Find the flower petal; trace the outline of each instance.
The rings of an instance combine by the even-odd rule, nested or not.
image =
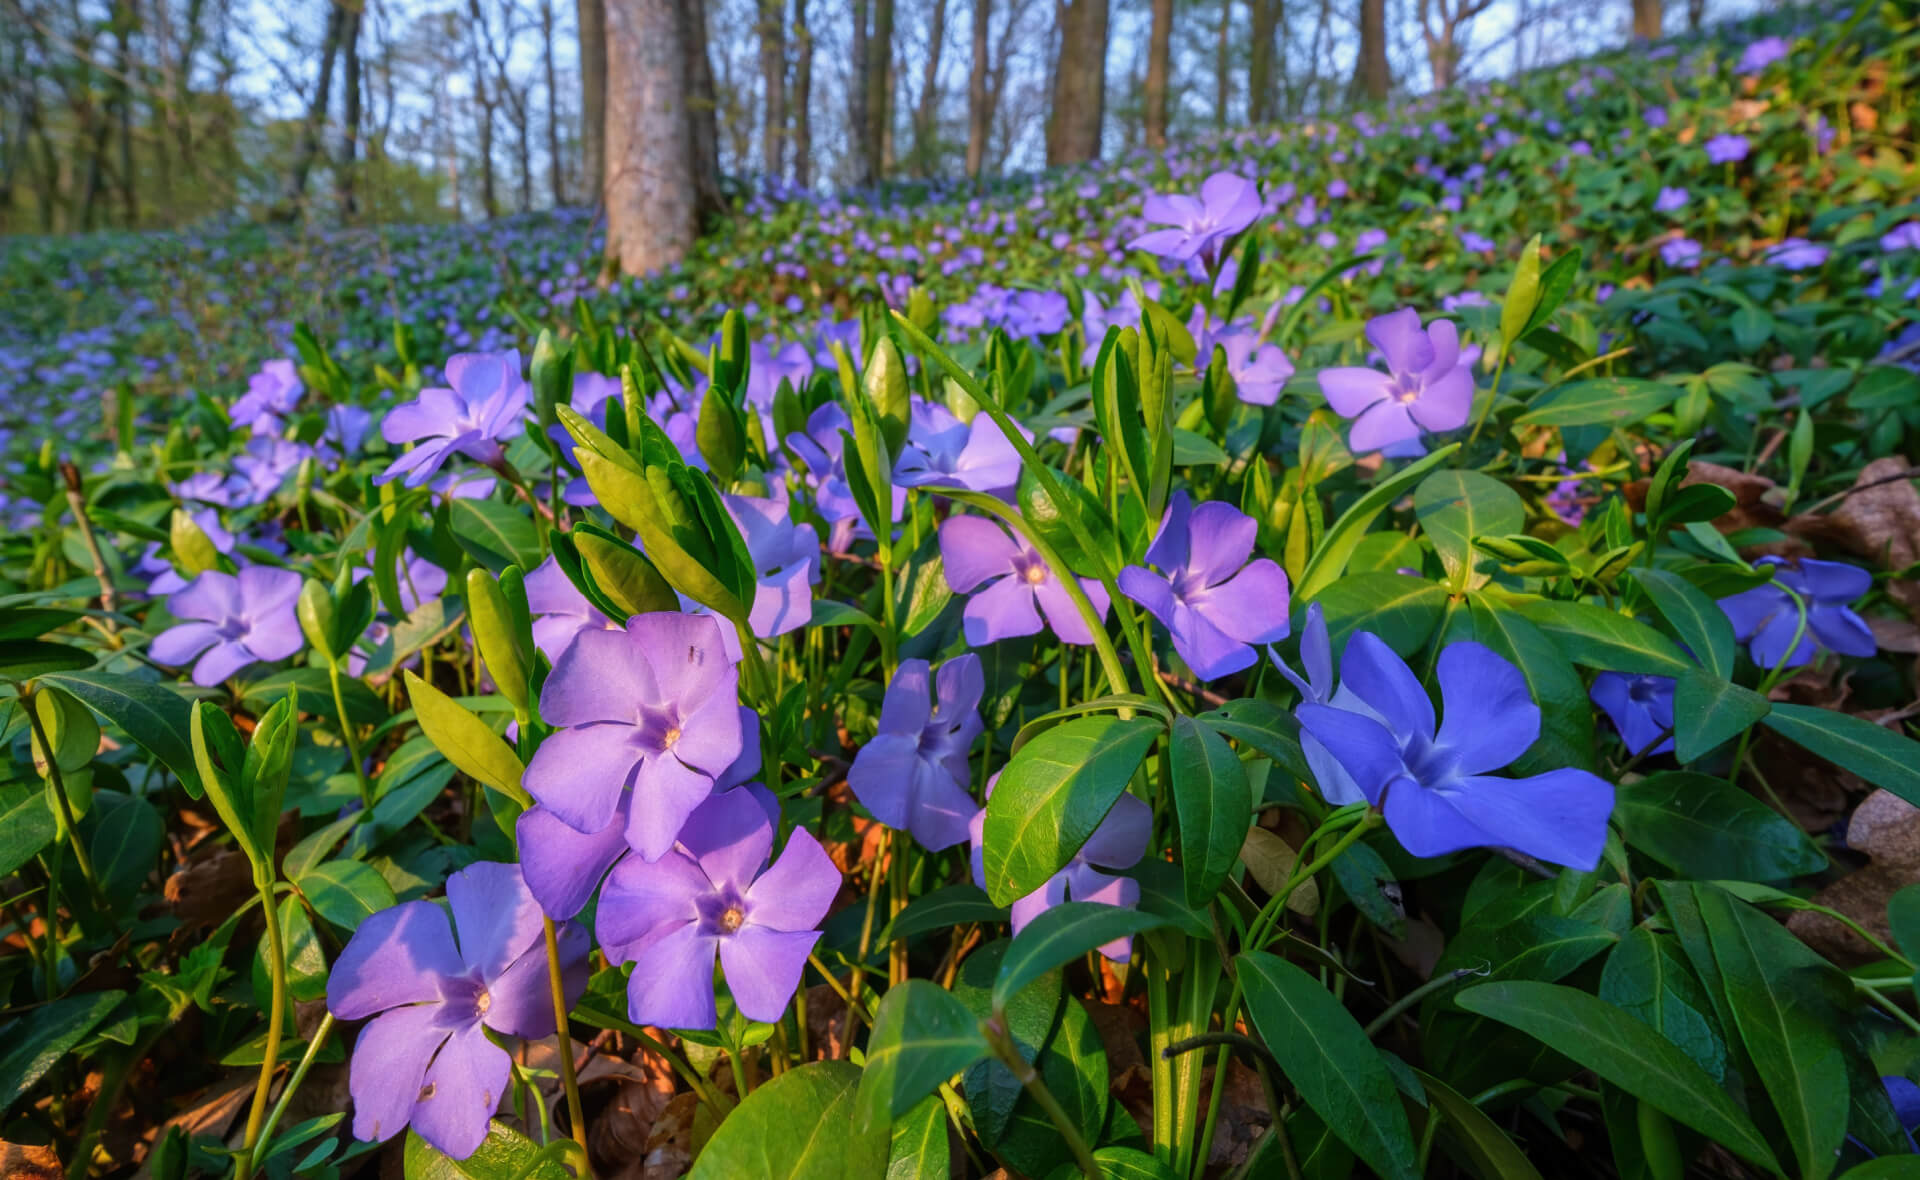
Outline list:
[[[717,1017],[713,978],[718,938],[700,933],[697,923],[689,923],[649,946],[648,952],[636,961],[629,983],[629,1012],[634,1023],[671,1029],[710,1030],[716,1027]]]
[[[1079,851],[1079,858],[1089,863],[1116,870],[1128,868],[1137,863],[1145,854],[1151,834],[1153,816],[1151,806],[1131,793],[1122,793]]]
[[[221,640],[220,628],[213,622],[188,622],[168,629],[155,636],[148,648],[148,656],[157,663],[174,666],[184,666]]]
[[[1435,360],[1435,349],[1427,331],[1422,329],[1419,312],[1410,306],[1370,319],[1364,333],[1386,360],[1390,370],[1396,374],[1419,374],[1426,370]]]
[[[655,612],[634,617],[626,624],[633,651],[640,652],[652,670],[657,696],[648,699],[658,702],[674,702],[687,714],[716,695],[737,699],[737,673],[727,656],[719,622],[712,615],[693,615],[682,612]]]
[[[597,833],[606,827],[617,810],[623,789],[632,779],[642,757],[635,725],[619,722],[603,722],[558,730],[544,740],[527,766],[522,783],[531,796],[561,820],[581,833]]]
[[[463,975],[465,970],[445,913],[430,901],[409,901],[371,914],[360,924],[336,961],[327,981],[328,1010],[339,1020],[355,1020],[402,1005],[436,1002],[442,997],[441,980]]]
[[[976,647],[983,647],[1003,639],[1036,634],[1044,628],[1037,607],[1035,586],[1016,574],[1008,574],[970,597],[963,611],[963,628],[967,644]]]
[[[627,836],[629,845],[644,859],[657,860],[671,849],[692,812],[713,793],[713,779],[668,754],[647,758],[635,776],[635,790]]]
[[[1459,774],[1479,775],[1511,764],[1538,738],[1542,717],[1520,669],[1485,646],[1469,640],[1451,644],[1441,654],[1436,668],[1443,699],[1443,721],[1435,743],[1455,755]]]
[[[1257,526],[1252,518],[1229,504],[1218,501],[1207,501],[1194,510],[1189,521],[1189,547],[1185,568],[1207,585],[1219,583],[1237,572],[1251,555],[1257,538]]]
[[[750,924],[719,942],[719,957],[730,992],[741,1014],[751,1020],[772,1023],[780,1020],[798,988],[810,953],[821,937],[819,931],[781,931]]]
[[[712,883],[690,856],[677,849],[651,863],[632,856],[621,861],[608,876],[595,917],[596,931],[610,958],[616,957],[612,948],[643,942],[660,934],[662,930],[698,919],[697,899],[712,891]]]
[[[450,1033],[439,1004],[397,1008],[369,1022],[357,1035],[350,1068],[349,1092],[354,1104],[353,1134],[365,1142],[380,1142],[400,1132],[409,1124],[427,1069]]]
[[[930,720],[932,703],[930,666],[925,659],[907,659],[901,661],[885,693],[878,727],[881,734],[910,735],[916,740]]]
[[[1405,779],[1406,772],[1398,741],[1392,733],[1372,718],[1327,705],[1303,704],[1295,712],[1303,728],[1320,742],[1351,778],[1367,802],[1376,802],[1389,783]]]
[[[478,862],[451,876],[447,882],[447,895],[463,960],[484,981],[492,981],[512,962],[542,939],[542,912],[523,880],[518,863]]]
[[[1432,856],[1480,845],[1505,846],[1551,863],[1591,872],[1599,864],[1615,795],[1613,786],[1587,771],[1567,768],[1523,779],[1472,777],[1460,781],[1454,788],[1437,792],[1414,788],[1404,781],[1388,792],[1385,817],[1407,850],[1417,856]],[[1396,795],[1410,795],[1414,808],[1396,808]],[[1460,822],[1449,821],[1441,809],[1455,813]]]
[[[482,1020],[489,1027],[513,1036],[536,1039],[551,1036],[556,1032],[549,965],[543,938],[507,967],[489,986],[490,1005]],[[563,992],[570,1004],[584,993],[588,978],[591,940],[583,926],[567,921],[557,925],[556,940],[562,972]]]
[[[544,806],[536,806],[521,814],[516,825],[523,875],[530,890],[547,915],[559,919],[572,917],[583,909],[611,865],[627,850],[628,797],[623,796],[622,804],[604,828],[592,833],[579,833]]]
[[[945,578],[954,593],[969,594],[986,579],[1012,571],[1014,558],[1023,550],[1000,525],[983,517],[955,515],[943,522],[938,533]]]
[[[490,1121],[507,1089],[510,1075],[510,1060],[507,1052],[487,1039],[483,1025],[476,1023],[454,1031],[429,1068],[413,1110],[412,1125],[422,1138],[448,1156],[462,1160],[474,1154],[486,1139]]]
[[[638,643],[624,631],[582,630],[563,651],[543,687],[540,702],[541,717],[549,724],[562,728],[607,721],[634,722],[639,704],[664,699],[650,663],[642,657]]]
[[[1285,638],[1289,630],[1288,604],[1290,587],[1285,572],[1270,559],[1261,558],[1249,563],[1231,579],[1213,586],[1193,602],[1194,609],[1226,634],[1244,643],[1269,644]]]
[[[1392,388],[1392,379],[1387,375],[1371,368],[1351,367],[1336,367],[1320,370],[1317,375],[1318,382],[1329,407],[1342,417],[1353,419],[1371,406],[1388,398]]]
[[[840,871],[815,838],[803,828],[795,828],[780,856],[746,892],[748,922],[754,925],[782,931],[812,930],[824,919],[843,881]]]
[[[1431,738],[1436,730],[1432,704],[1421,684],[1401,657],[1372,632],[1357,632],[1349,642],[1341,662],[1341,682],[1382,717],[1396,736],[1405,737],[1417,734]]]
[[[691,813],[679,837],[683,849],[692,856],[707,879],[716,887],[732,886],[745,892],[770,855],[774,836],[773,826],[752,790],[737,789],[710,796]]]

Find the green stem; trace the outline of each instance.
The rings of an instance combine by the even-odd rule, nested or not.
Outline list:
[[[1473,427],[1466,445],[1471,446],[1480,435],[1498,397],[1498,392],[1507,359],[1514,342],[1503,341],[1502,355],[1497,365],[1493,382],[1486,402],[1477,416]]]
[[[293,1096],[303,1082],[306,1075],[334,1028],[334,1016],[328,1011],[324,1016],[306,1050],[264,1124],[259,1141],[252,1150],[250,1166],[257,1169],[268,1154],[273,1135]]]
[[[1443,975],[1437,976],[1398,999],[1365,1027],[1364,1032],[1369,1039],[1375,1037],[1401,1015],[1429,996],[1451,987],[1465,979],[1488,974],[1488,968],[1484,966],[1475,968],[1460,968]]]
[[[1223,1043],[1219,1048],[1215,1058],[1215,1069],[1208,1107],[1210,1114],[1220,1108],[1228,1071],[1231,1048]],[[1206,1120],[1193,1160],[1193,1166],[1190,1173],[1197,1180],[1203,1176],[1210,1155],[1218,1124],[1218,1117],[1210,1117]]]
[[[1090,1149],[1081,1135],[1078,1125],[1061,1106],[1031,1063],[1022,1057],[1000,1018],[996,1017],[982,1023],[990,1047],[996,1056],[1014,1076],[1047,1115],[1087,1180],[1102,1180],[1102,1172]]]
[[[1370,810],[1354,823],[1331,848],[1304,866],[1298,863],[1281,890],[1268,900],[1250,926],[1246,946],[1253,950],[1263,947],[1287,900],[1300,883],[1313,877],[1367,833],[1382,822],[1380,812]]]
[[[909,859],[911,854],[911,837],[905,831],[895,831],[891,834],[892,848],[890,869],[888,874],[889,894],[889,925],[896,921],[907,904]],[[907,941],[897,937],[891,941],[889,948],[889,985],[893,986],[904,982],[908,974]]]
[[[268,961],[271,985],[271,1009],[263,1059],[247,1124],[240,1157],[240,1180],[246,1180],[251,1173],[253,1149],[258,1142],[266,1113],[272,1077],[276,1069],[286,1005],[287,980],[284,941],[278,920],[272,880],[263,876],[257,879],[268,938]]]
[[[46,761],[46,768],[66,836],[95,908],[103,908],[104,900],[88,854],[79,837],[76,820],[64,783],[64,778],[55,756],[55,749],[43,727],[34,701],[29,698],[21,702],[21,709],[26,714],[34,739]],[[49,976],[49,991],[53,985]]]
[[[740,1101],[744,1101],[750,1091],[742,1061],[743,1050],[729,1049],[725,1053],[735,1085],[736,1095]]]
[[[573,1055],[563,972],[560,958],[556,925],[551,918],[543,916],[543,927],[551,1000],[556,1027],[556,1047],[573,1140],[579,1145],[584,1157],[587,1152],[586,1127]]]
[[[363,806],[370,812],[374,804],[373,787],[365,772],[344,700],[339,661],[329,659],[328,666],[332,696],[343,742],[347,749],[352,767],[358,783]]]

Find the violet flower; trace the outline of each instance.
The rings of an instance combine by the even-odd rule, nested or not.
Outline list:
[[[1745,74],[1758,73],[1773,63],[1787,58],[1792,50],[1790,44],[1784,37],[1768,36],[1751,42],[1746,46],[1738,65],[1739,72]]]
[[[252,663],[286,659],[300,650],[304,643],[295,608],[304,581],[297,572],[268,566],[247,566],[234,575],[207,569],[168,599],[168,611],[186,621],[155,636],[147,654],[157,663],[179,666],[195,660],[191,679],[202,687],[212,687]]]
[[[936,852],[967,839],[969,820],[978,807],[969,791],[968,749],[985,728],[977,709],[984,690],[984,672],[978,656],[971,653],[949,660],[934,675],[925,659],[902,660],[885,694],[876,736],[860,750],[847,774],[847,784],[864,807],[884,826],[909,832],[925,847]]]
[[[1372,711],[1358,695],[1344,685],[1336,687],[1329,631],[1319,602],[1308,605],[1300,641],[1300,657],[1305,676],[1298,674],[1276,654],[1269,655],[1279,671],[1301,693],[1302,703],[1321,704],[1372,715]],[[1323,798],[1336,807],[1362,801],[1365,797],[1359,787],[1336,758],[1310,733],[1302,729],[1299,738],[1306,761]]]
[[[1021,456],[989,414],[977,413],[970,423],[962,422],[944,406],[918,399],[912,407],[908,436],[891,474],[896,487],[951,486],[991,494],[1007,494],[1017,485],[1021,470]]]
[[[1153,194],[1143,203],[1143,219],[1172,227],[1143,234],[1129,246],[1177,263],[1214,252],[1221,243],[1248,228],[1262,212],[1263,203],[1256,183],[1231,172],[1218,172],[1203,182],[1199,196]]]
[[[1829,255],[1829,248],[1800,237],[1788,237],[1765,252],[1767,260],[1789,271],[1798,271],[1817,268],[1825,263]]]
[[[248,427],[259,433],[274,434],[280,432],[282,419],[293,412],[304,390],[293,361],[285,359],[265,361],[259,371],[249,377],[247,392],[234,403],[229,411],[229,418],[235,427]]]
[[[1589,694],[1592,701],[1604,711],[1612,722],[1630,754],[1662,754],[1673,750],[1675,679],[1664,676],[1603,671],[1596,675]]]
[[[1709,164],[1727,164],[1741,161],[1747,157],[1749,150],[1749,142],[1745,136],[1727,133],[1723,133],[1707,140],[1704,146]]]
[[[1696,241],[1686,237],[1677,237],[1664,242],[1659,249],[1659,256],[1665,265],[1678,269],[1690,269],[1699,265],[1704,248]]]
[[[344,462],[358,457],[371,427],[372,416],[369,410],[355,405],[341,404],[330,407],[325,413],[325,427],[315,449],[318,455],[333,462]]]
[[[1792,564],[1777,556],[1765,556],[1755,564],[1774,567],[1774,580],[1718,601],[1721,608],[1732,623],[1739,641],[1747,644],[1754,663],[1763,668],[1804,666],[1820,647],[1846,656],[1871,657],[1878,647],[1869,625],[1848,605],[1872,588],[1871,572],[1843,563],[1804,559]],[[1806,607],[1806,623],[1796,645],[1793,638],[1800,630],[1798,609],[1789,591],[1797,594]]]
[[[1032,546],[1012,536],[996,522],[981,517],[956,515],[941,523],[939,537],[944,575],[954,593],[972,595],[963,610],[963,629],[968,645],[980,647],[1002,639],[1035,634],[1047,628],[1064,643],[1090,646],[1094,636],[1060,580]],[[1079,578],[1080,585],[1103,621],[1110,603],[1105,588],[1095,579]]]
[[[541,691],[540,710],[544,721],[560,728],[544,741],[525,770],[524,785],[534,799],[580,833],[600,832],[612,820],[628,787],[633,793],[626,840],[642,857],[654,861],[667,852],[691,812],[714,791],[714,779],[738,757],[742,747],[736,669],[726,658],[719,625],[712,618],[660,611],[631,618],[622,632],[585,630],[565,649]]]
[[[819,578],[819,535],[809,526],[793,523],[787,499],[727,494],[722,497],[724,505],[739,528],[755,569],[756,589],[748,621],[755,637],[771,638],[808,625],[812,615],[812,586]]]
[[[1193,509],[1185,489],[1174,493],[1144,560],[1161,571],[1157,574],[1143,565],[1131,565],[1119,572],[1118,589],[1153,614],[1170,632],[1175,650],[1201,681],[1213,680],[1251,666],[1257,657],[1251,645],[1274,643],[1288,634],[1288,579],[1278,565],[1265,557],[1250,560],[1258,533],[1254,520],[1226,503],[1211,500]]]
[[[739,1012],[751,1021],[778,1022],[799,985],[810,953],[820,937],[818,929],[839,889],[842,875],[816,839],[802,827],[791,832],[779,858],[768,866],[775,826],[752,790],[741,788],[711,797],[690,816],[676,847],[654,862],[628,857],[610,873],[597,913],[597,933],[611,960],[635,963],[629,983],[629,1014],[634,1023],[675,1029],[710,1030],[718,1023],[713,969],[717,957]]]
[[[410,901],[369,915],[359,926],[331,970],[327,983],[327,1009],[340,1021],[375,1017],[359,1032],[350,1066],[349,1089],[354,1105],[353,1135],[365,1141],[384,1141],[411,1125],[424,1140],[448,1156],[464,1160],[479,1149],[510,1080],[510,1055],[488,1037],[488,1030],[529,1040],[555,1035],[556,1026],[541,914],[515,865],[482,861],[452,875],[447,882],[448,911],[427,900]],[[583,928],[569,922],[559,930],[560,958],[568,1006],[586,989],[589,941]]]
[[[1141,890],[1137,880],[1101,872],[1100,868],[1117,871],[1132,867],[1144,857],[1151,837],[1152,808],[1133,794],[1123,793],[1069,863],[1034,891],[1012,903],[1010,916],[1012,931],[1016,937],[1034,918],[1066,900],[1109,905],[1129,909],[1137,908]],[[971,870],[975,885],[986,889],[984,862],[984,826],[986,813],[984,807],[970,820]],[[1098,947],[1104,957],[1119,964],[1131,957],[1132,937],[1126,935]],[[986,785],[989,799],[998,781],[998,773]]]
[[[1341,416],[1355,420],[1348,440],[1355,453],[1382,450],[1417,443],[1423,431],[1441,432],[1462,427],[1470,416],[1475,389],[1471,373],[1461,358],[1458,332],[1453,322],[1439,319],[1422,329],[1419,313],[1411,307],[1370,319],[1364,332],[1386,361],[1389,373],[1361,367],[1340,367],[1320,370],[1318,380],[1329,405]]]
[[[459,353],[448,360],[445,373],[451,388],[431,387],[423,389],[418,398],[393,408],[382,422],[382,436],[391,444],[415,442],[413,449],[399,456],[374,482],[384,483],[405,475],[404,486],[417,488],[430,480],[452,454],[458,453],[490,466],[497,466],[505,458],[499,442],[519,435],[531,391],[521,375],[519,352],[510,349],[499,353]]]
[[[591,605],[584,595],[569,579],[553,557],[549,557],[526,576],[524,583],[530,612],[533,616],[532,635],[536,647],[552,663],[557,663],[569,644],[583,631],[621,630],[623,625],[610,619]]]
[[[1683,208],[1689,203],[1690,195],[1686,188],[1662,186],[1653,204],[1653,211],[1659,213],[1668,213],[1677,211]]]
[[[1519,780],[1492,776],[1527,750],[1539,736],[1540,712],[1519,669],[1484,646],[1470,641],[1454,642],[1441,653],[1437,667],[1445,722],[1437,728],[1432,701],[1405,662],[1374,634],[1360,631],[1350,639],[1341,666],[1341,681],[1369,708],[1367,713],[1307,702],[1295,711],[1302,725],[1342,764],[1366,800],[1383,809],[1388,826],[1410,854],[1426,858],[1480,846],[1509,847],[1548,862],[1589,871],[1598,865],[1615,794],[1612,785],[1586,771],[1567,767]]]
[[[1293,365],[1278,346],[1258,342],[1255,334],[1243,328],[1231,326],[1214,335],[1214,343],[1225,353],[1228,374],[1234,383],[1238,399],[1243,403],[1259,406],[1272,406],[1276,403],[1286,382],[1296,372]]]

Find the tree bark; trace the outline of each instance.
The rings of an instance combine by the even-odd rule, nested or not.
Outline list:
[[[708,50],[705,0],[677,0],[675,6],[681,32],[680,44],[683,54],[683,74],[687,89],[685,102],[691,155],[690,171],[694,192],[694,212],[697,225],[705,224],[725,210],[725,198],[721,187],[718,150],[717,95]]]
[[[1216,38],[1215,55],[1215,74],[1216,104],[1214,123],[1216,131],[1223,131],[1227,126],[1231,93],[1230,35],[1233,11],[1233,0],[1222,0]]]
[[[938,75],[946,36],[947,0],[932,0],[933,8],[928,51],[924,65],[921,91],[915,118],[914,154],[916,170],[924,178],[935,174],[937,148],[936,138],[939,97]]]
[[[802,189],[809,189],[812,183],[812,144],[810,111],[813,56],[813,39],[807,16],[806,0],[794,0],[793,19],[793,35],[795,46],[792,105],[793,137],[792,146],[794,184]]]
[[[606,104],[608,63],[606,0],[576,0],[579,47],[581,91],[581,128],[584,195],[590,204],[603,203],[606,174],[605,140],[607,115]]]
[[[1663,0],[1632,0],[1632,32],[1634,37],[1640,39],[1657,39],[1662,35],[1663,17]]]
[[[1144,89],[1144,133],[1147,146],[1159,150],[1166,146],[1169,117],[1169,89],[1171,69],[1171,41],[1174,12],[1172,0],[1152,0],[1148,58]]]
[[[849,154],[853,162],[852,173],[857,184],[874,183],[877,157],[867,151],[868,55],[868,0],[852,0],[851,9],[852,28],[850,49],[851,75],[848,86]]]
[[[555,14],[552,0],[541,0],[540,15],[546,107],[545,134],[548,159],[548,179],[552,203],[557,208],[565,204],[564,172],[560,150],[558,123],[558,99],[554,49],[554,34]]]
[[[1688,27],[1690,31],[1698,32],[1703,24],[1706,6],[1706,0],[1688,0]]]
[[[1250,46],[1248,80],[1248,101],[1249,123],[1269,122],[1276,117],[1275,103],[1276,93],[1274,74],[1276,57],[1275,32],[1284,0],[1250,0]]]
[[[1386,52],[1385,1],[1381,0],[1360,0],[1360,26],[1361,42],[1350,87],[1351,97],[1379,101],[1386,99],[1391,86],[1391,79]]]
[[[763,93],[762,146],[762,170],[767,184],[776,184],[784,174],[784,151],[786,144],[786,47],[783,0],[758,0],[758,34]]]
[[[473,98],[479,109],[478,132],[478,152],[481,171],[482,206],[485,217],[490,220],[497,218],[499,211],[495,164],[493,153],[496,107],[500,99],[489,91],[487,81],[488,54],[480,42],[485,23],[479,0],[467,0],[470,19],[468,34],[473,67]]]
[[[968,140],[964,170],[969,180],[977,180],[982,169],[991,122],[991,110],[988,99],[989,27],[992,10],[992,0],[974,0],[972,23],[972,56],[970,65],[968,97]]]
[[[894,18],[894,0],[872,0],[872,25],[866,46],[866,122],[864,131],[867,161],[871,174],[867,179],[870,184],[883,176],[888,156],[888,135],[891,124],[892,49]]]
[[[694,148],[689,110],[689,33],[682,0],[607,0],[605,8],[607,61],[606,116],[607,173],[604,188],[607,211],[607,254],[624,274],[639,275],[678,263],[690,247],[696,232],[696,195],[693,175]]]
[[[337,2],[329,4],[327,25],[323,38],[322,57],[312,102],[302,129],[301,136],[282,196],[281,208],[275,212],[277,219],[288,220],[298,216],[312,164],[321,148],[321,132],[329,109],[335,60],[343,30],[345,8]]]
[[[342,219],[351,222],[358,214],[355,178],[359,134],[362,118],[361,69],[359,41],[364,12],[356,8],[347,11],[341,38],[344,48],[343,77],[343,134],[336,178],[336,188]]]
[[[1059,47],[1055,65],[1051,115],[1048,126],[1047,163],[1052,166],[1096,160],[1100,157],[1105,85],[1105,64],[1108,35],[1108,0],[1060,0],[1056,8]]]

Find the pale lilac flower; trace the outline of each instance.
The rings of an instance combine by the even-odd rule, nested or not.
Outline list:
[[[977,647],[1008,638],[1036,634],[1046,629],[1065,644],[1088,645],[1094,641],[1092,633],[1057,576],[1031,546],[1009,535],[999,524],[981,517],[954,515],[941,524],[939,538],[945,579],[955,593],[972,595],[963,611],[963,629],[968,644]],[[1079,578],[1080,585],[1100,617],[1104,619],[1110,602],[1103,586],[1095,579]]]
[[[1461,355],[1458,332],[1453,322],[1439,319],[1422,329],[1419,313],[1411,307],[1370,319],[1365,334],[1386,360],[1389,373],[1355,366],[1320,370],[1317,378],[1332,410],[1355,421],[1348,441],[1355,452],[1368,452],[1416,442],[1424,431],[1439,432],[1455,429],[1467,423],[1475,391],[1471,373]]]
[[[302,649],[303,639],[295,608],[304,581],[299,573],[268,566],[248,566],[235,575],[207,569],[168,599],[168,611],[186,621],[155,636],[147,654],[157,663],[179,666],[195,661],[191,679],[201,687],[213,687],[250,664],[285,659]]]
[[[415,442],[413,449],[399,456],[374,482],[382,483],[404,476],[406,487],[418,487],[430,480],[452,454],[459,453],[488,466],[498,466],[504,458],[500,443],[520,434],[531,391],[521,374],[519,352],[510,349],[499,353],[459,353],[448,360],[445,373],[451,388],[431,387],[422,390],[418,398],[395,407],[382,422],[382,436],[391,444]]]
[[[895,464],[892,477],[896,487],[949,486],[1006,497],[1018,483],[1021,470],[1021,456],[989,414],[977,413],[970,422],[962,422],[944,406],[918,399],[912,406],[907,440]]]
[[[1798,271],[1817,268],[1825,263],[1829,254],[1829,248],[1800,237],[1789,237],[1767,251],[1766,259],[1790,271]]]
[[[1123,793],[1068,864],[1037,889],[1013,903],[1010,915],[1012,931],[1016,937],[1036,916],[1067,900],[1136,909],[1141,891],[1138,881],[1098,870],[1126,870],[1142,860],[1151,838],[1152,809],[1133,794]],[[986,889],[984,862],[984,825],[986,813],[984,807],[970,820],[971,867],[974,884]],[[1124,964],[1131,956],[1132,938],[1125,935],[1098,948],[1108,960]],[[999,780],[998,773],[986,785],[989,799]]]
[[[247,427],[264,434],[277,434],[282,426],[282,420],[293,412],[304,391],[293,361],[285,359],[266,361],[258,371],[249,377],[247,392],[232,405],[228,417],[235,427]]]
[[[1263,203],[1256,183],[1238,175],[1220,171],[1203,182],[1199,198],[1182,194],[1149,196],[1143,205],[1143,219],[1172,227],[1153,231],[1136,238],[1129,246],[1175,262],[1184,262],[1193,257],[1217,252],[1218,245],[1248,228],[1261,213]]]
[[[902,660],[885,694],[876,736],[859,752],[847,774],[847,783],[863,806],[884,826],[909,832],[926,848],[937,851],[966,840],[968,820],[977,808],[969,790],[968,750],[984,728],[977,709],[984,690],[984,673],[979,657],[970,653],[945,662],[935,675],[925,659]]]
[[[729,494],[721,499],[741,533],[756,571],[756,592],[750,608],[749,625],[755,636],[768,639],[808,625],[812,614],[812,586],[819,578],[819,535],[809,526],[793,523],[788,501],[784,498],[763,498]]]
[[[1677,237],[1663,243],[1659,251],[1660,258],[1666,265],[1678,269],[1690,269],[1699,265],[1701,260],[1703,251],[1700,243],[1686,237]]]
[[[1277,642],[1288,633],[1288,579],[1278,565],[1266,557],[1250,560],[1258,533],[1253,519],[1224,502],[1210,501],[1193,508],[1186,490],[1173,494],[1157,533],[1145,556],[1158,573],[1138,564],[1125,567],[1118,576],[1118,589],[1152,613],[1169,630],[1175,650],[1201,681],[1213,680],[1251,666],[1257,658],[1251,645]]]
[[[1791,45],[1784,37],[1768,36],[1749,43],[1743,53],[1738,66],[1739,72],[1746,74],[1758,73],[1768,66],[1789,56],[1791,52]]]
[[[1677,211],[1683,208],[1689,203],[1690,195],[1686,188],[1662,186],[1653,205],[1653,210],[1658,213],[1668,213]]]
[[[613,621],[592,606],[584,595],[567,577],[555,558],[550,556],[524,578],[530,612],[533,616],[532,634],[536,648],[556,664],[567,647],[582,631],[621,630],[624,623]]]
[[[1706,155],[1710,164],[1724,164],[1742,161],[1747,157],[1749,150],[1749,142],[1745,136],[1728,133],[1709,138],[1705,144]]]

